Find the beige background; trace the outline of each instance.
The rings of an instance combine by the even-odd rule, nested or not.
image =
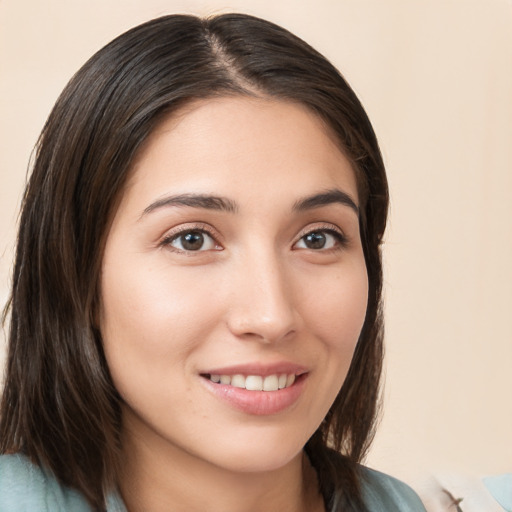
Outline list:
[[[158,15],[174,12],[209,14],[233,10],[256,14],[286,26],[328,56],[350,81],[364,103],[378,133],[388,169],[392,195],[392,211],[385,252],[387,312],[387,365],[385,414],[368,463],[416,485],[429,473],[452,472],[477,476],[512,471],[512,401],[510,396],[512,357],[512,1],[508,0],[242,0],[223,1],[131,0],[0,0],[0,300],[5,299],[15,233],[15,222],[30,152],[49,110],[68,79],[91,54],[125,29]]]

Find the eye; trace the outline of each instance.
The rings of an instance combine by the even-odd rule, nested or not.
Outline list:
[[[342,234],[332,229],[318,229],[309,232],[302,236],[295,245],[295,248],[315,250],[329,250],[344,245],[346,241]]]
[[[163,245],[169,246],[174,249],[180,252],[196,252],[220,249],[220,248],[212,236],[203,230],[197,229],[191,229],[193,230],[182,231],[176,234],[172,234],[163,241]]]

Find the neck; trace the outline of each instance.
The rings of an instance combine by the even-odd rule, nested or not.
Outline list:
[[[324,512],[323,501],[319,492],[315,473],[303,451],[282,467],[268,471],[254,472],[235,472],[218,466],[181,450],[162,439],[150,439],[131,436],[125,430],[123,434],[122,467],[119,477],[119,489],[129,512],[166,512],[170,510],[193,512],[203,512],[207,510],[214,512],[258,512],[262,510],[269,512]]]

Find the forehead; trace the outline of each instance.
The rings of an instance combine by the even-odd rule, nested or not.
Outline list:
[[[195,101],[164,119],[146,140],[134,163],[126,194],[136,193],[139,198],[168,193],[187,193],[191,191],[206,193],[221,193],[227,196],[245,194],[251,196],[258,194],[265,196],[276,191],[281,198],[309,194],[311,190],[330,189],[336,186],[345,190],[357,201],[357,186],[355,174],[350,163],[341,151],[336,137],[320,118],[305,106],[289,101],[236,96]]]

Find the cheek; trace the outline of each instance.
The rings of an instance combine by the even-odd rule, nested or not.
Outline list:
[[[186,388],[188,384],[182,377],[182,365],[200,337],[192,330],[192,315],[188,312],[193,306],[174,292],[175,288],[161,273],[159,279],[149,265],[138,272],[123,272],[122,265],[105,266],[102,282],[101,331],[105,355],[115,387],[126,403],[137,410],[162,410],[162,397],[167,396],[170,388],[179,390],[183,397],[187,397]]]
[[[135,272],[132,267],[125,269],[119,266],[105,267],[102,281],[102,325],[106,341],[119,338],[121,332],[126,342],[141,343],[147,349],[163,349],[170,346],[176,347],[177,339],[187,343],[188,337],[182,335],[188,333],[193,339],[194,328],[197,324],[197,312],[211,310],[207,306],[212,304],[207,293],[199,293],[197,281],[183,272],[171,272],[168,268],[164,269],[148,265]]]
[[[337,274],[327,279],[319,289],[318,293],[312,299],[309,307],[315,320],[316,329],[323,341],[334,351],[339,351],[351,356],[358,340],[365,319],[368,299],[368,279],[365,265],[361,261]]]
[[[309,309],[312,314],[310,323],[323,347],[321,351],[324,359],[321,365],[321,369],[324,388],[323,394],[324,400],[318,400],[317,405],[319,409],[318,417],[324,418],[327,413],[345,381],[364,322],[366,315],[368,296],[368,281],[366,267],[363,260],[356,263],[325,282],[321,288],[322,292],[316,295],[316,299],[312,298]]]
[[[317,280],[317,293],[310,295],[309,300],[304,310],[308,312],[308,324],[317,341],[312,355],[317,358],[316,370],[312,376],[315,381],[315,395],[310,408],[310,417],[315,419],[313,430],[317,428],[328,412],[336,398],[346,378],[366,315],[368,296],[368,282],[365,262],[352,265],[348,265],[335,275]]]
[[[159,261],[146,261],[144,265],[130,261],[126,263],[119,258],[112,265],[107,258],[104,265],[102,279],[102,294],[100,323],[105,355],[114,382],[121,395],[126,395],[136,389],[145,390],[149,383],[164,392],[172,380],[173,386],[183,386],[187,384],[182,377],[194,359],[190,357],[214,329],[219,318],[218,303],[212,304],[211,293],[206,293],[203,285],[205,278],[197,267],[194,271],[177,270]],[[198,321],[198,312],[201,312],[201,322]]]

